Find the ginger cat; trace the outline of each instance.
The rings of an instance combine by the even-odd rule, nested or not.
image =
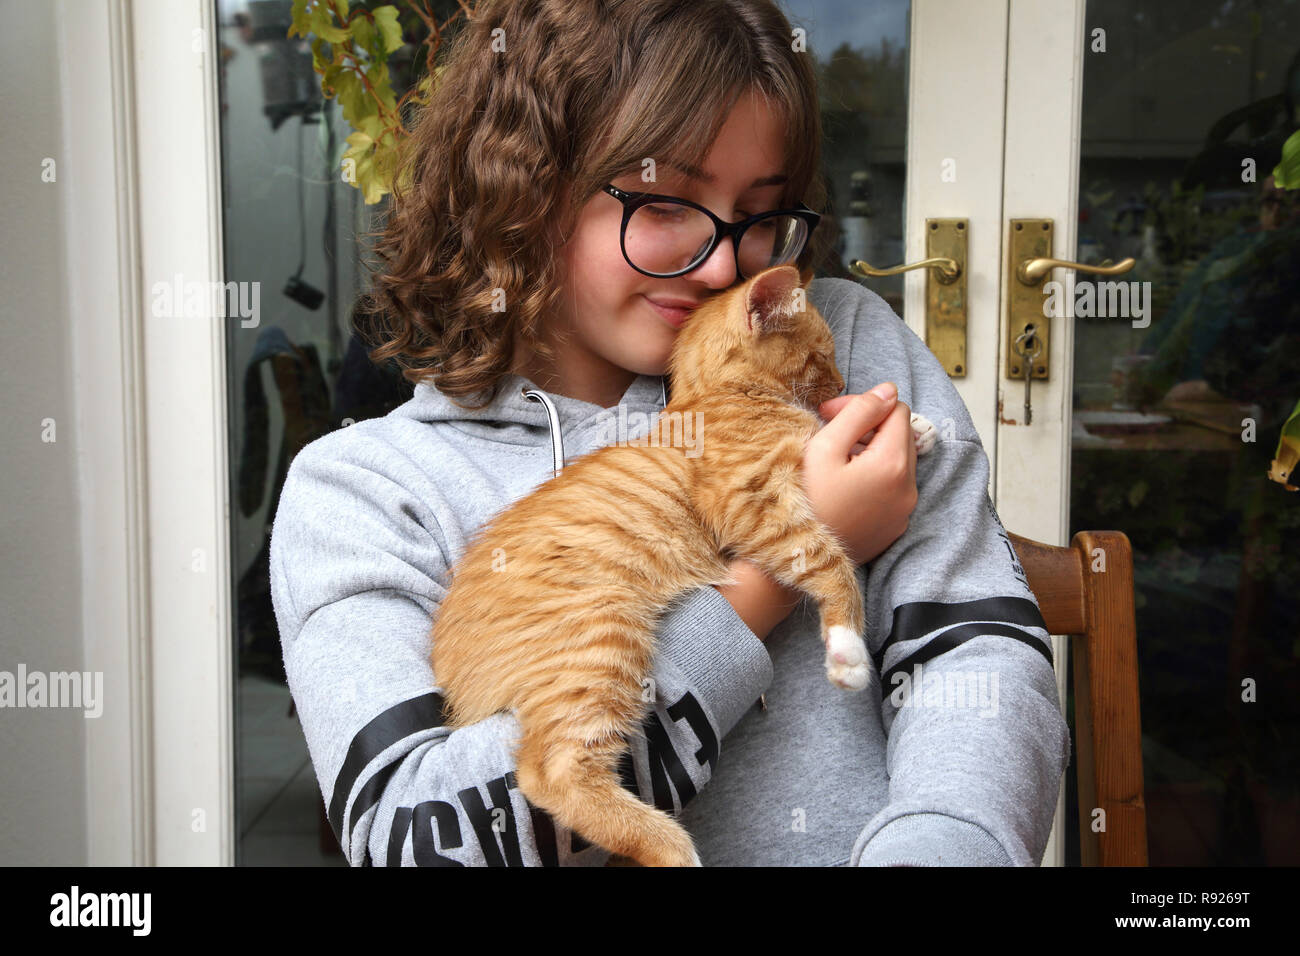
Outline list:
[[[582,457],[482,526],[452,571],[453,581],[434,622],[432,665],[453,728],[513,708],[522,730],[516,755],[516,780],[527,799],[588,841],[643,865],[701,865],[690,836],[675,819],[621,786],[618,763],[651,706],[642,699],[642,681],[650,672],[658,619],[675,599],[701,586],[728,584],[730,558],[747,558],[780,582],[808,593],[819,605],[828,679],[841,688],[860,691],[870,685],[875,670],[864,641],[864,607],[851,560],[837,537],[817,520],[800,482],[806,443],[822,425],[817,406],[843,392],[830,328],[803,292],[811,276],[780,265],[702,303],[678,332],[669,364],[672,399],[657,419],[659,445],[611,444]],[[681,430],[669,431],[676,413],[707,425],[707,440],[688,456]],[[920,415],[912,415],[919,454],[935,441],[934,427]],[[493,553],[503,548],[504,568],[494,569]]]

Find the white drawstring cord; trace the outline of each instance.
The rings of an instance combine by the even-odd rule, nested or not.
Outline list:
[[[547,411],[553,450],[553,460],[554,476],[558,477],[564,466],[564,456],[561,432],[558,413],[550,397],[544,392],[538,389],[520,389],[525,398],[542,403]]]

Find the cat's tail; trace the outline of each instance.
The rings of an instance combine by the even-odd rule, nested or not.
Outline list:
[[[627,742],[613,734],[595,741],[545,739],[543,734],[532,732],[525,725],[516,757],[516,779],[521,791],[534,804],[548,812],[555,821],[594,844],[645,866],[701,866],[689,833],[667,813],[648,804],[622,786],[615,768]]]

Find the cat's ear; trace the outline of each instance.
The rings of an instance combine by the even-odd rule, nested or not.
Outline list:
[[[814,277],[814,270],[812,265],[808,265],[800,272],[800,286],[806,289],[807,287]]]
[[[760,335],[786,330],[792,327],[796,303],[796,293],[801,287],[801,275],[794,266],[784,265],[771,268],[760,273],[750,281],[745,298],[745,307],[747,327],[750,332]]]

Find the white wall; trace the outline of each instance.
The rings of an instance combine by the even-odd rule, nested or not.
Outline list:
[[[82,440],[75,417],[71,327],[66,277],[70,267],[66,249],[68,218],[61,74],[55,4],[2,0],[0,10],[0,113],[5,129],[5,175],[0,177],[0,340],[0,450],[0,671],[80,671],[84,666],[81,558],[82,513],[78,481],[78,458]],[[78,708],[2,708],[0,716],[0,865],[79,865],[87,862],[85,743],[89,721]],[[57,182],[42,183],[42,160],[55,159]],[[41,440],[44,420],[53,419],[55,442]]]

